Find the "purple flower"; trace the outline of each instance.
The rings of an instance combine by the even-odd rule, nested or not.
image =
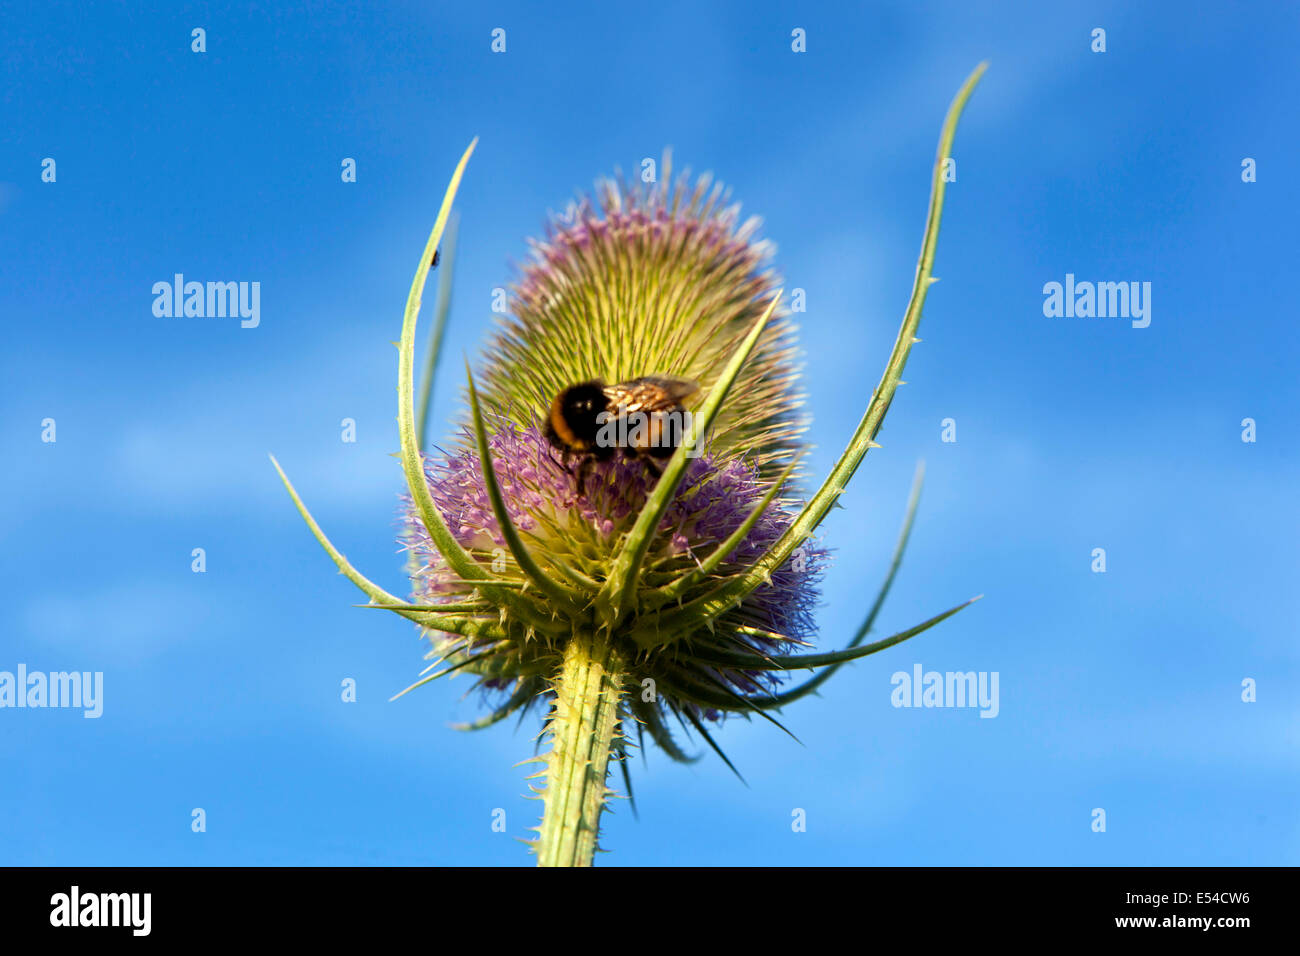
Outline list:
[[[520,427],[501,420],[487,442],[508,516],[540,564],[559,578],[569,568],[577,580],[603,584],[622,537],[631,529],[658,477],[641,459],[617,457],[594,465],[580,495],[573,465],[565,466],[537,426]],[[716,696],[700,692],[720,685],[740,693],[770,690],[780,683],[777,673],[692,661],[688,648],[698,642],[733,653],[792,653],[812,633],[816,586],[826,555],[822,549],[805,548],[737,607],[717,617],[677,623],[648,647],[627,642],[626,655],[634,660],[630,678],[655,680],[656,694],[715,718],[723,713]],[[689,572],[741,527],[772,487],[755,466],[739,458],[717,459],[709,452],[689,460],[683,480],[660,521],[647,560],[647,591]],[[433,502],[459,544],[493,569],[495,578],[525,582],[509,555],[506,538],[496,518],[478,456],[467,431],[463,446],[424,460],[424,473]],[[465,668],[483,675],[485,686],[504,689],[514,677],[530,680],[559,665],[563,640],[553,641],[506,613],[503,620],[508,637],[481,651],[460,636],[428,631],[438,653],[453,660],[459,652],[477,658]],[[448,566],[406,494],[401,539],[409,554],[413,604],[480,605],[485,619],[504,617],[496,606]],[[792,515],[777,502],[761,511],[754,524],[718,567],[680,595],[683,606],[764,553],[788,527]],[[652,624],[666,607],[638,607],[624,631]]]

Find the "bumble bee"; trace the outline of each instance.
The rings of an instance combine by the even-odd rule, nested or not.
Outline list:
[[[620,451],[625,457],[642,459],[658,474],[685,436],[685,413],[681,403],[699,391],[699,385],[692,381],[664,376],[646,376],[610,386],[598,379],[575,384],[560,391],[551,403],[546,426],[546,438],[561,451],[565,465],[572,457],[580,460],[577,482],[579,494],[584,494],[584,480],[595,461],[607,461]]]

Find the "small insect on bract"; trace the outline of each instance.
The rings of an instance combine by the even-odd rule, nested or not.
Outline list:
[[[440,259],[440,250],[435,249],[430,265],[430,269],[435,268],[438,266]]]
[[[681,442],[686,432],[686,414],[682,403],[700,390],[694,381],[664,376],[645,376],[611,386],[595,379],[569,386],[555,396],[548,413],[546,435],[551,444],[560,450],[565,464],[572,458],[580,461],[577,482],[579,494],[584,494],[585,479],[595,461],[607,461],[620,451],[625,457],[641,459],[658,474]]]

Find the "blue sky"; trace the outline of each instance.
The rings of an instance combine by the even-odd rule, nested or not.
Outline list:
[[[1293,300],[1298,11],[1288,4],[1057,4],[868,4],[845,10],[759,2],[638,8],[512,4],[224,8],[221,4],[5,5],[0,169],[0,307],[7,346],[0,355],[0,669],[103,671],[105,713],[0,708],[0,862],[24,864],[530,864],[520,844],[541,808],[522,799],[535,724],[460,735],[446,724],[480,712],[456,680],[387,703],[425,663],[411,626],[364,610],[295,514],[265,456],[273,450],[331,536],[360,568],[394,592],[404,590],[396,544],[395,340],[411,275],[453,163],[472,136],[482,137],[460,194],[461,242],[447,368],[483,344],[491,298],[546,217],[598,177],[673,147],[676,166],[713,171],[764,224],[788,286],[807,290],[802,330],[815,471],[824,471],[851,432],[882,367],[909,294],[940,120],[953,92],[980,59],[992,64],[963,121],[922,337],[881,437],[823,534],[835,554],[818,620],[824,648],[847,641],[885,570],[917,459],[929,469],[914,539],[879,626],[892,633],[980,592],[986,599],[921,638],[841,670],[822,695],[785,712],[801,746],[764,723],[729,722],[719,738],[750,783],[744,787],[712,756],[682,767],[653,752],[635,776],[641,820],[622,807],[606,823],[604,864],[1295,864],[1300,861],[1297,621],[1297,341]],[[261,282],[261,321],[155,318],[151,286],[174,275]],[[1152,323],[1043,316],[1043,285],[1066,277],[1152,283]],[[892,673],[923,669],[999,673],[1000,713],[891,707]],[[439,421],[457,415],[458,379],[445,376],[434,399]],[[340,182],[342,158],[357,159],[357,183]],[[494,27],[507,30],[506,54],[489,52]],[[192,28],[206,29],[207,53],[190,52]],[[344,677],[357,680],[358,702],[339,701]],[[342,418],[357,421],[357,442],[340,442]],[[793,28],[807,30],[807,53],[790,51]],[[194,807],[206,810],[207,833],[190,832]],[[207,572],[190,571],[194,547],[206,549]],[[1106,53],[1091,52],[1093,28],[1106,29]],[[56,182],[41,182],[43,158],[56,159]],[[1257,182],[1242,182],[1243,158],[1257,161]],[[806,810],[807,832],[791,832],[793,809]],[[57,442],[41,442],[44,418],[56,420]],[[507,833],[492,832],[493,809],[506,810]]]

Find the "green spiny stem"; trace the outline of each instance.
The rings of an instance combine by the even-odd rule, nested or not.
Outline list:
[[[607,635],[577,632],[567,644],[560,674],[553,684],[555,698],[546,731],[551,739],[551,750],[545,757],[544,813],[535,847],[540,866],[592,866],[597,841],[599,821],[607,797],[606,779],[610,757],[619,744],[616,739],[621,695],[622,663]]]

